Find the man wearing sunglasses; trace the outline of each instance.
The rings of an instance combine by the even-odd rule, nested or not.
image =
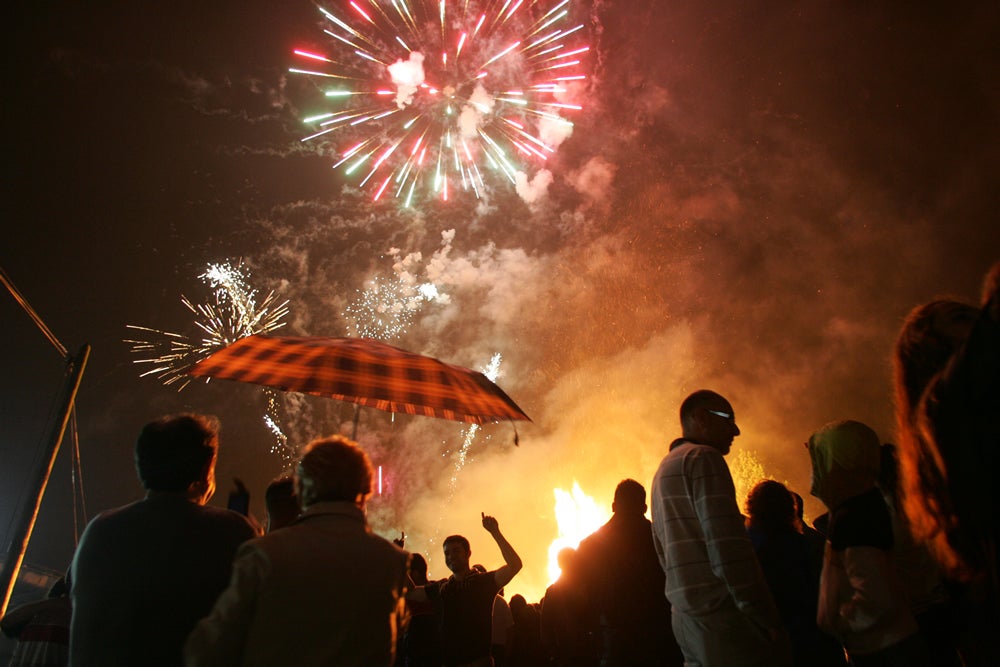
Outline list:
[[[683,437],[674,440],[653,479],[651,501],[654,544],[665,575],[665,593],[672,607],[672,629],[689,667],[777,666],[790,664],[790,645],[750,541],[735,496],[734,482],[723,457],[730,451],[734,438],[740,434],[731,403],[716,392],[701,389],[684,400],[679,411]]]

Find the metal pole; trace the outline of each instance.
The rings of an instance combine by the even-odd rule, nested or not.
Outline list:
[[[76,356],[67,358],[66,381],[63,390],[60,419],[53,426],[48,442],[46,457],[38,471],[33,488],[33,505],[23,512],[11,546],[0,573],[0,585],[3,589],[3,598],[0,607],[0,616],[5,615],[39,511],[42,499],[71,414],[91,349],[89,344],[85,344]]]

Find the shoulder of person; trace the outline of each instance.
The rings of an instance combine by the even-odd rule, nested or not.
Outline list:
[[[211,521],[218,524],[219,527],[231,531],[237,536],[245,535],[244,539],[248,539],[257,537],[258,533],[252,522],[246,517],[238,512],[232,510],[216,507],[206,505],[199,508],[199,512],[202,516]]]
[[[830,522],[829,537],[832,548],[838,551],[851,547],[868,546],[884,550],[891,549],[894,541],[891,518],[884,501],[875,489],[856,496],[843,503],[834,513]]]

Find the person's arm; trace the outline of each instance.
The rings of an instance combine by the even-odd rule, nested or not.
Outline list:
[[[46,598],[41,600],[25,603],[7,612],[0,621],[0,631],[9,638],[16,639],[25,628],[37,614],[50,608],[64,603],[58,598]]]
[[[838,628],[845,633],[863,633],[869,631],[901,613],[901,607],[905,605],[890,583],[894,578],[891,570],[893,566],[888,552],[872,546],[855,546],[844,549],[843,558],[846,574],[852,594],[850,599],[841,601],[837,610],[838,618]]]
[[[523,565],[519,556],[500,531],[497,519],[481,513],[483,526],[495,540],[506,563],[494,572],[495,579],[497,586],[501,588],[508,584],[521,569]]]

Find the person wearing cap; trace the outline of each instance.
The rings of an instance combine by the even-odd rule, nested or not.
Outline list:
[[[237,554],[231,581],[207,617],[198,623],[185,645],[185,663],[190,666],[213,665],[271,666],[275,665],[359,667],[388,667],[393,664],[396,638],[404,608],[409,554],[388,540],[374,534],[367,522],[365,508],[373,487],[373,467],[366,453],[351,440],[338,435],[311,442],[304,450],[295,472],[295,489],[303,511],[291,524],[245,543]]]
[[[73,608],[70,637],[71,664],[77,667],[120,665],[181,665],[183,641],[199,619],[208,613],[220,592],[226,587],[238,545],[255,536],[255,529],[244,516],[232,511],[205,505],[214,494],[219,424],[214,418],[193,413],[160,418],[144,426],[134,447],[137,473],[146,491],[145,499],[100,514],[87,525],[71,564],[71,596]]]

